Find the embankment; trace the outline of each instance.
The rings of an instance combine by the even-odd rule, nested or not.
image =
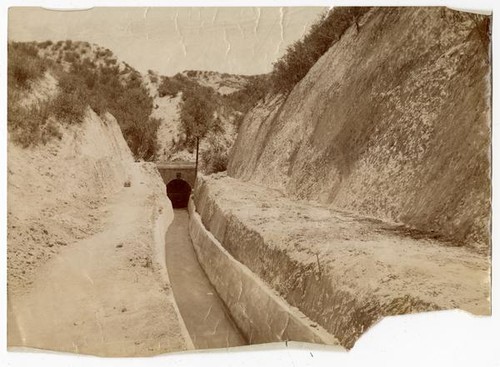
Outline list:
[[[129,166],[133,163],[131,152],[124,140],[119,127],[114,117],[108,114],[101,119],[89,108],[86,117],[81,125],[67,125],[61,131],[63,137],[59,140],[55,139],[44,145],[24,149],[9,140],[8,147],[8,269],[9,291],[16,291],[32,283],[36,268],[58,253],[60,249],[97,232],[101,227],[104,214],[101,209],[107,197],[123,189],[124,184],[128,177]]]
[[[242,124],[230,158],[228,173],[233,177],[279,189],[295,198],[317,201],[335,208],[404,224],[410,229],[474,248],[484,253],[490,253],[490,131],[491,127],[490,78],[488,19],[484,16],[435,7],[431,8],[374,8],[364,15],[357,26],[353,24],[344,34],[317,62],[286,98],[282,96],[270,97],[247,114]]]
[[[172,218],[172,207],[165,195],[165,187],[154,164],[134,161],[116,121],[110,114],[101,119],[89,108],[82,124],[61,126],[61,140],[51,140],[47,144],[25,149],[9,142],[8,173],[8,347],[29,347],[107,356],[140,356],[191,349],[192,345],[174,300],[164,262],[164,232]]]
[[[338,339],[342,346],[350,348],[363,332],[384,316],[432,310],[460,308],[476,314],[490,314],[490,268],[489,259],[466,248],[452,247],[448,244],[420,236],[414,236],[402,227],[309,203],[290,199],[275,190],[220,175],[202,176],[194,194],[196,209],[200,215],[203,225],[210,233],[205,232],[195,213],[191,218],[193,241],[206,272],[242,329],[252,335],[254,327],[267,338],[272,338],[274,323],[253,324],[249,320],[255,317],[253,306],[240,306],[270,303],[260,292],[253,292],[254,286],[246,279],[247,273],[234,270],[234,260],[243,264],[294,307]],[[290,338],[300,338],[302,333],[289,334]],[[266,315],[275,316],[266,306]]]

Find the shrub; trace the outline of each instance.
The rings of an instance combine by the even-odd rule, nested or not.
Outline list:
[[[65,51],[73,49],[73,44],[72,40],[66,40],[64,44],[63,50],[65,50]]]
[[[56,123],[49,116],[50,112],[47,104],[35,105],[27,108],[17,105],[13,99],[9,97],[8,110],[8,127],[13,141],[24,147],[35,145],[41,142],[44,144],[54,137],[61,139],[62,135]]]
[[[335,43],[340,39],[343,34],[351,25],[356,24],[361,16],[367,12],[370,8],[366,7],[337,7],[327,13],[323,14],[319,20],[313,25],[307,35],[302,39],[297,41],[287,48],[286,52],[278,61],[273,64],[273,70],[271,74],[271,83],[274,91],[286,93],[290,92],[297,83],[303,78],[318,59]]]
[[[53,43],[52,41],[48,40],[40,43],[38,43],[38,45],[39,47],[43,49],[44,49],[52,45]]]
[[[152,118],[148,118],[146,122],[142,121],[135,121],[125,130],[124,134],[131,149],[135,154],[136,158],[141,158],[147,160],[154,160],[158,145],[157,140],[157,131],[161,121],[160,119]]]
[[[48,65],[48,62],[38,57],[38,50],[33,44],[19,43],[8,43],[8,83],[10,88],[18,87],[23,89],[28,87],[29,82],[37,79],[44,75]]]
[[[100,49],[102,50],[97,51],[97,57],[102,58],[107,58],[112,56],[114,54],[108,49],[103,49],[105,50]]]
[[[265,97],[270,88],[270,82],[269,75],[259,75],[248,78],[249,80],[245,87],[237,91],[223,97],[225,101],[225,103],[235,110],[243,114],[249,111],[256,103],[258,101]]]
[[[64,61],[71,63],[73,63],[80,58],[80,56],[77,52],[73,51],[66,51],[64,55]]]
[[[117,64],[117,60],[112,58],[107,58],[105,61],[106,65],[108,66]]]
[[[89,105],[98,114],[110,113],[116,118],[125,138],[136,158],[153,159],[156,149],[156,132],[160,123],[159,120],[149,118],[153,107],[153,102],[138,73],[131,68],[129,76],[120,75],[119,67],[115,65],[98,66],[88,59],[80,60],[79,54],[73,51],[65,51],[65,58],[70,64],[69,72],[55,66],[52,72],[57,74],[60,93],[51,101],[44,102],[41,106],[26,108],[19,106],[16,90],[31,80],[42,75],[49,64],[37,56],[37,49],[29,44],[9,44],[9,85],[8,126],[14,140],[24,146],[33,145],[40,142],[45,143],[50,137],[61,137],[55,119],[67,125],[81,122]],[[66,41],[66,45],[74,45]],[[111,52],[106,50],[106,54]]]
[[[158,88],[158,92],[160,97],[166,97],[164,96],[175,97],[183,88],[183,84],[180,80],[175,78],[163,77],[161,83]]]
[[[200,157],[203,168],[205,174],[210,174],[225,171],[227,170],[228,158],[228,154],[226,148],[211,141],[209,149],[202,152]]]
[[[88,106],[88,99],[85,93],[81,89],[71,92],[60,92],[55,99],[50,102],[50,110],[57,119],[68,124],[80,123],[83,121],[86,109]]]

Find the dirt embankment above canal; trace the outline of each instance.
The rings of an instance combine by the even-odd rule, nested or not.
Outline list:
[[[307,202],[291,200],[278,191],[218,174],[204,177],[195,192],[195,204],[205,226],[234,258],[244,264],[282,296],[289,303],[338,338],[343,346],[350,348],[364,331],[384,316],[432,310],[459,308],[480,315],[490,314],[490,263],[488,257],[450,242],[441,242],[410,231],[401,226]]]

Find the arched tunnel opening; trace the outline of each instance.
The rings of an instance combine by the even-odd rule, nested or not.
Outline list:
[[[191,186],[185,181],[181,179],[177,178],[170,181],[167,185],[167,195],[170,200],[172,204],[173,208],[183,208],[187,207],[189,199],[191,192]]]

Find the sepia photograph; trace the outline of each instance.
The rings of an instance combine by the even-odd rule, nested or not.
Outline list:
[[[9,351],[47,351],[104,357],[143,357],[203,350],[242,350],[270,343],[305,343],[333,353],[349,353],[365,335],[386,317],[454,310],[482,319],[492,316],[492,12],[439,6],[338,6],[326,7],[96,7],[80,10],[17,6],[8,9],[7,59],[6,278],[7,347]]]

